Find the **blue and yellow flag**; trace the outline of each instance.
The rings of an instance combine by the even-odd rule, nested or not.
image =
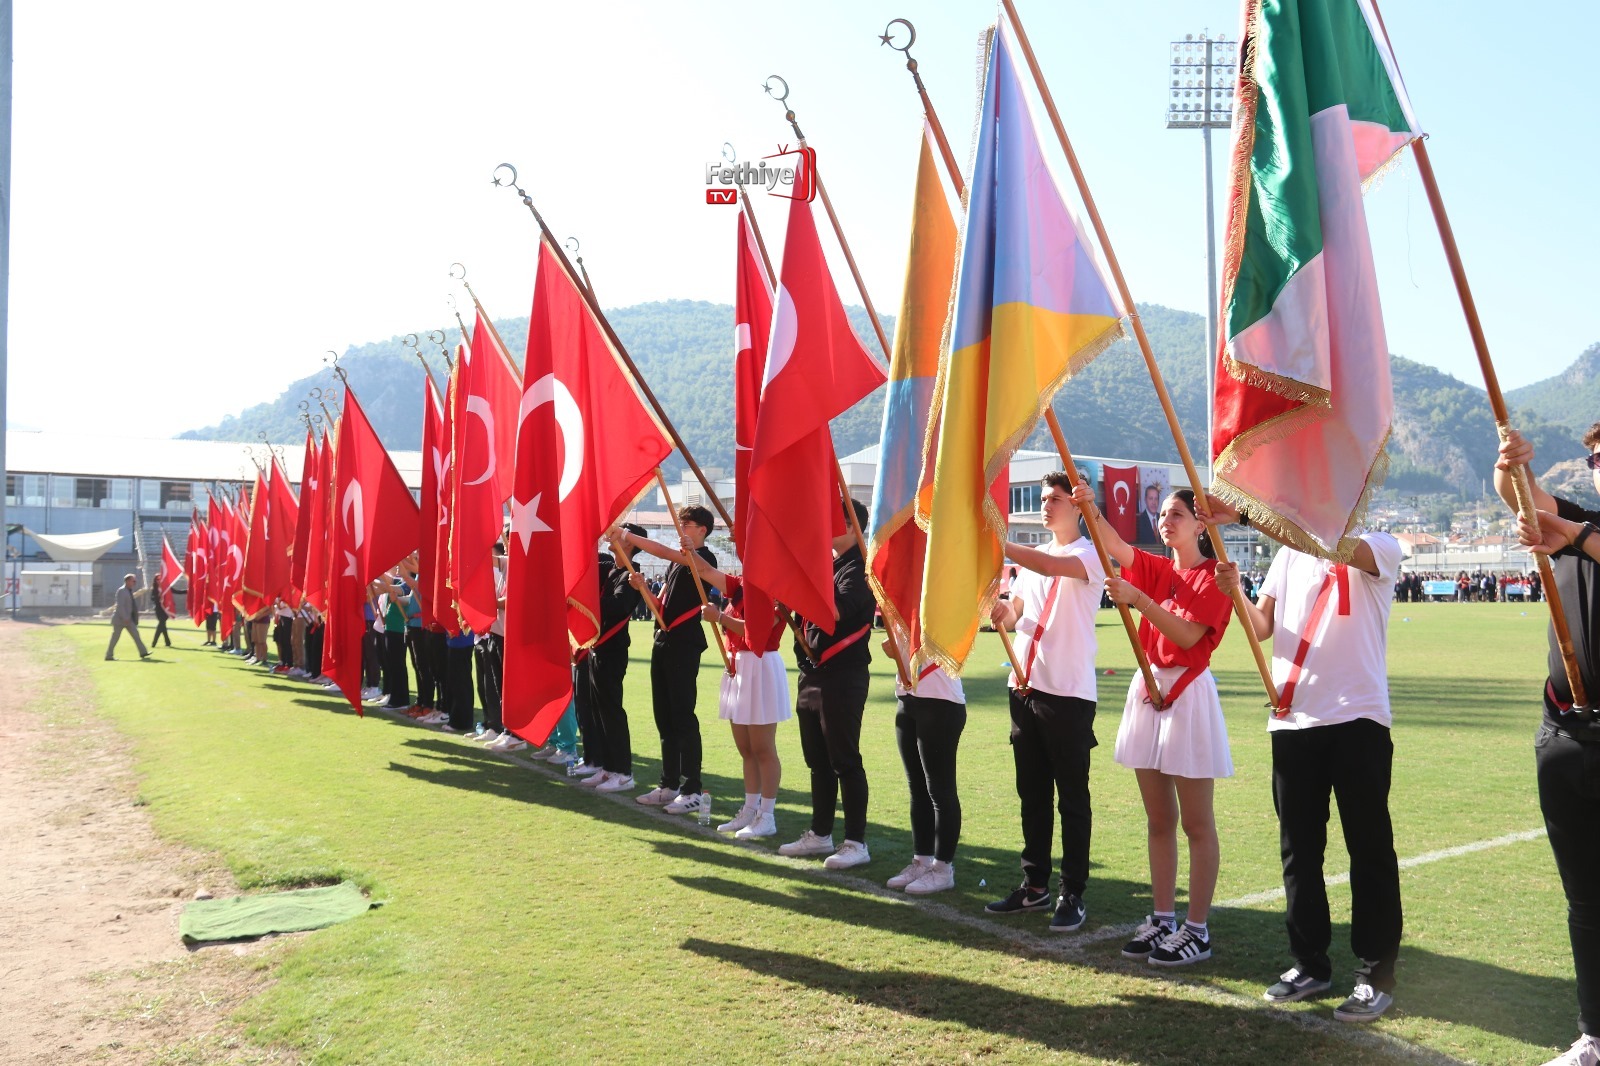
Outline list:
[[[932,490],[918,497],[917,521],[928,532],[920,614],[924,640],[918,657],[958,674],[972,648],[983,616],[997,593],[1007,527],[1010,458],[1032,432],[1058,387],[1121,335],[1124,311],[1042,155],[1033,119],[1019,83],[1007,31],[993,33],[953,307],[949,353],[942,358],[934,399],[939,412],[924,447],[924,465],[933,467]]]

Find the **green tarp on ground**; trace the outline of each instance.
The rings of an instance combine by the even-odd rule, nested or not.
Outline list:
[[[186,907],[180,919],[180,934],[186,942],[207,942],[259,937],[267,934],[319,929],[354,918],[377,904],[366,898],[353,882],[346,881],[336,885],[260,895],[194,901]]]

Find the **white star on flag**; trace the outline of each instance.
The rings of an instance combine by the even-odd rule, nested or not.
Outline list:
[[[535,494],[531,501],[524,502],[513,497],[512,506],[511,529],[521,540],[524,555],[528,553],[531,534],[538,532],[552,532],[552,528],[542,521],[537,515],[543,492]]]

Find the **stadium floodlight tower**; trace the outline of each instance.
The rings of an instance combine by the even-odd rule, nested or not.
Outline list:
[[[1238,62],[1238,43],[1204,33],[1171,43],[1166,120],[1167,129],[1199,129],[1202,133],[1204,156],[1205,218],[1208,272],[1207,305],[1207,350],[1204,362],[1207,409],[1206,457],[1211,455],[1213,432],[1214,380],[1218,343],[1218,304],[1211,130],[1231,127]],[[1206,464],[1208,480],[1211,463]]]

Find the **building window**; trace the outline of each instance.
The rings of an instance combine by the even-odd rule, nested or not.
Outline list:
[[[150,479],[141,479],[139,483],[139,510],[157,510],[160,506],[160,491],[161,483]]]
[[[102,506],[111,493],[108,479],[88,478],[75,478],[75,485],[72,506],[83,508],[93,508]]]
[[[181,511],[189,509],[193,501],[192,483],[186,482],[159,482],[159,505],[162,510]]]
[[[131,509],[133,505],[133,480],[125,478],[107,480],[107,492],[100,506],[124,509]]]
[[[6,479],[6,493],[5,502],[8,507],[19,505],[22,488],[20,475],[8,475]]]
[[[1042,508],[1041,499],[1042,486],[1038,484],[1015,485],[1010,488],[1010,513],[1015,514],[1035,514],[1040,513]]]

